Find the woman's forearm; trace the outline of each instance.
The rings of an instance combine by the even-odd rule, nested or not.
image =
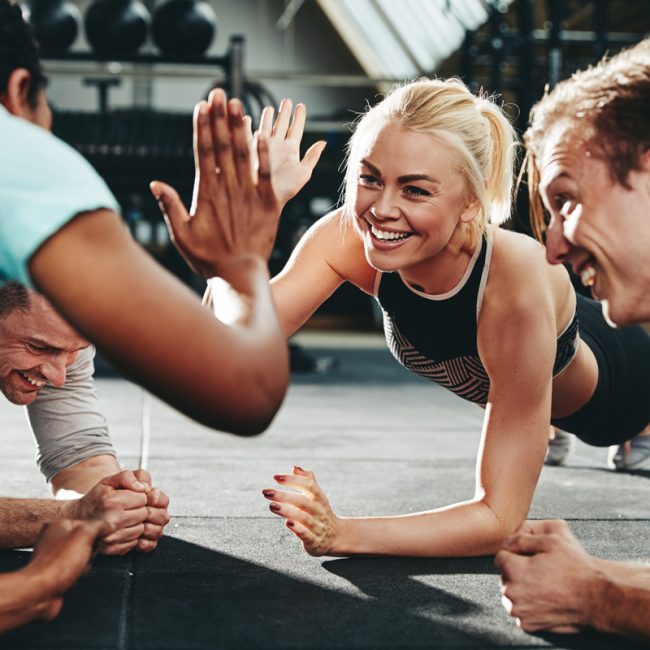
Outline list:
[[[340,533],[336,536],[331,555],[384,555],[434,557],[461,557],[491,555],[497,552],[504,540],[512,531],[506,529],[489,506],[484,501],[467,501],[432,511],[396,516],[353,518],[340,518]]]

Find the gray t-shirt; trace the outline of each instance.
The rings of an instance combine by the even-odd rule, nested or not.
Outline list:
[[[33,403],[27,407],[28,420],[36,441],[38,466],[48,482],[61,471],[79,462],[98,455],[108,454],[116,456],[109,436],[107,423],[102,413],[93,379],[95,350],[92,345],[80,351],[76,360],[68,369],[65,383],[62,387],[46,386],[41,389]]]

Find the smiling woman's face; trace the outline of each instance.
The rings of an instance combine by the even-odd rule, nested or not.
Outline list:
[[[557,124],[547,135],[539,160],[541,198],[552,217],[547,232],[547,256],[550,263],[569,263],[585,285],[590,286],[595,297],[603,301],[605,312],[611,322],[620,325],[650,320],[650,154],[646,154],[641,170],[631,172],[628,179],[630,190],[614,180],[606,163],[595,146],[584,139],[585,126],[579,122],[566,120]]]
[[[397,124],[388,122],[361,153],[357,166],[357,184],[354,208],[357,229],[363,240],[367,260],[375,268],[382,271],[392,271],[412,268],[428,261],[446,247],[460,222],[474,218],[477,206],[468,209],[467,188],[455,152],[433,136],[403,129]]]

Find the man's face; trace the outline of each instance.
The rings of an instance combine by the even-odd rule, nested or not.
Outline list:
[[[553,128],[548,135],[539,163],[541,178],[540,187],[543,200],[551,216],[547,237],[547,257],[550,263],[568,263],[586,286],[591,287],[594,297],[602,300],[605,314],[614,325],[650,321],[650,172],[644,164],[642,170],[631,172],[628,179],[630,190],[612,179],[608,166],[592,143],[583,136],[584,130],[577,122],[567,121]]]
[[[15,404],[23,405],[30,404],[45,385],[61,386],[65,383],[67,367],[75,361],[78,351],[88,346],[88,342],[70,327],[44,298],[36,294],[32,294],[32,304],[29,311],[14,310],[6,317],[0,320],[0,389],[7,399]]]

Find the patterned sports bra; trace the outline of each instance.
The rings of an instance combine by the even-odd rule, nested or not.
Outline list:
[[[419,291],[407,285],[398,273],[378,273],[375,295],[383,313],[384,331],[388,345],[394,357],[406,368],[441,385],[467,400],[483,405],[487,403],[490,380],[477,351],[477,326],[490,265],[493,241],[492,234],[489,230],[481,246],[476,250],[464,275],[455,288],[445,294],[431,295]],[[553,372],[554,377],[567,367],[576,354],[578,339],[578,319],[575,313],[573,318],[557,339],[557,349]]]

